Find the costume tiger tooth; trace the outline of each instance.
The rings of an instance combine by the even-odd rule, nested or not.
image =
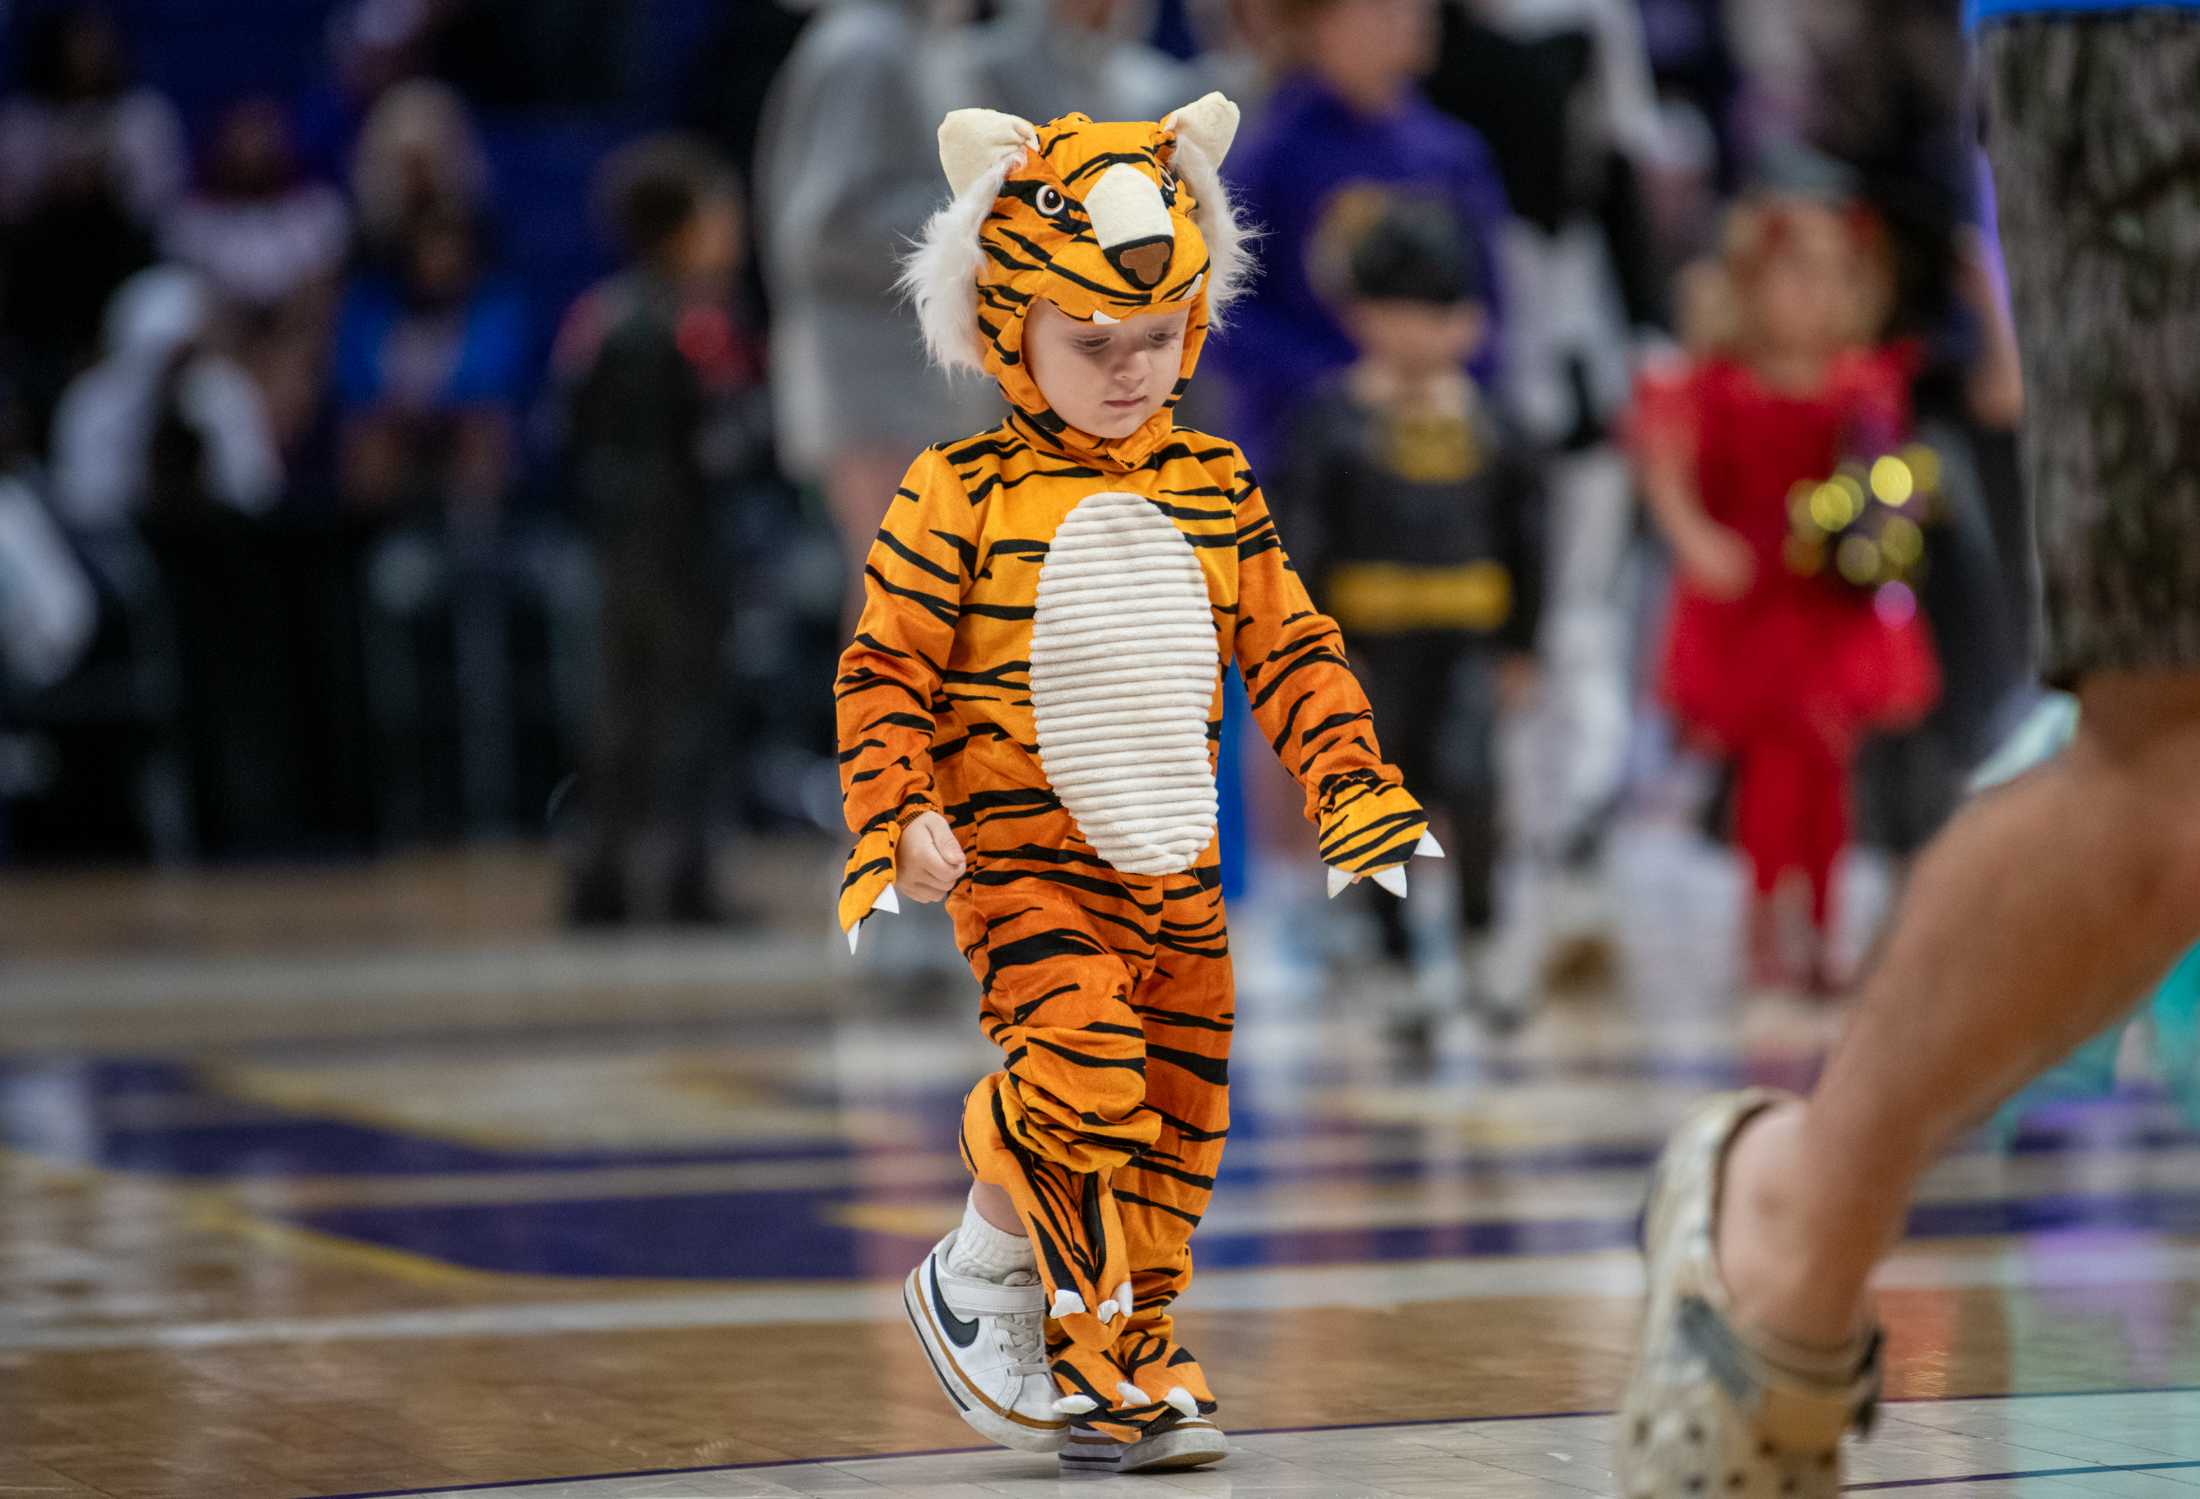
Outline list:
[[[902,829],[927,810],[946,816],[967,858],[948,905],[982,991],[982,1024],[1006,1058],[965,1100],[959,1146],[972,1175],[1006,1191],[1030,1237],[1047,1303],[1046,1350],[1062,1416],[1116,1440],[1214,1410],[1214,1395],[1169,1312],[1192,1274],[1188,1240],[1210,1197],[1228,1125],[1227,1063],[1234,994],[1216,859],[1216,760],[1225,667],[1241,669],[1255,721],[1302,788],[1324,860],[1344,877],[1390,879],[1423,842],[1427,820],[1382,757],[1335,627],[1309,603],[1242,455],[1229,441],[1174,427],[1171,399],[1133,434],[1109,440],[1082,433],[1049,408],[1022,356],[1027,310],[1040,297],[1095,325],[1184,309],[1180,394],[1218,311],[1243,281],[1248,261],[1217,171],[1235,127],[1235,106],[1213,94],[1157,123],[1096,123],[1076,114],[1037,126],[991,111],[956,111],[941,127],[941,160],[954,196],[929,224],[903,278],[936,359],[989,372],[1013,408],[1001,427],[921,454],[896,492],[865,568],[866,606],[835,683],[845,804],[856,839],[838,901],[842,929],[889,909]]]

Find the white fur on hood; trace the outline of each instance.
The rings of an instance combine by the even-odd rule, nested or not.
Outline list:
[[[1031,147],[1017,131],[1005,137],[988,129],[1001,154],[928,219],[903,261],[897,288],[914,306],[932,362],[949,370],[982,371],[984,341],[978,326],[978,284],[983,263],[980,230],[1006,179]],[[1171,114],[1164,123],[1174,125],[1181,117],[1186,128],[1178,136],[1173,168],[1193,191],[1198,207],[1193,215],[1209,251],[1208,299],[1210,327],[1220,328],[1229,303],[1241,292],[1251,275],[1250,234],[1239,222],[1214,162],[1200,146],[1203,137],[1226,152],[1237,123],[1237,108],[1217,92]],[[965,138],[979,125],[1004,120],[1030,128],[1025,122],[992,111],[958,110],[941,127],[942,161],[950,181],[975,169]]]

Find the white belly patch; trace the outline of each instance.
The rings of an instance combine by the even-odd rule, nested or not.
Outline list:
[[[1081,834],[1110,865],[1129,874],[1164,875],[1188,870],[1211,841],[1217,818],[1216,788],[1208,757],[1207,724],[1219,675],[1218,646],[1204,574],[1188,541],[1166,515],[1144,498],[1119,491],[1087,496],[1062,520],[1040,571],[1031,644],[1031,693],[1041,766]]]

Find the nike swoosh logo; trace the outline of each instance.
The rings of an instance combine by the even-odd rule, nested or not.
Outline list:
[[[954,1314],[945,1301],[938,1284],[936,1257],[927,1261],[929,1272],[927,1279],[934,1310],[947,1337],[959,1348],[967,1349],[974,1343],[980,1330],[978,1321],[961,1319]]]

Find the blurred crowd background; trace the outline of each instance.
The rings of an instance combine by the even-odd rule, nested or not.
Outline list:
[[[321,0],[16,0],[6,5],[0,110],[0,865],[348,859],[465,840],[530,840],[559,852],[569,920],[739,920],[712,872],[718,851],[762,835],[839,839],[830,685],[865,547],[916,449],[995,421],[991,392],[932,373],[893,287],[900,250],[944,196],[932,134],[949,107],[1150,119],[1219,87],[1246,113],[1224,177],[1263,231],[1263,281],[1209,357],[1182,419],[1238,439],[1263,475],[1295,461],[1300,398],[1362,353],[1341,275],[1372,184],[1442,199],[1471,241],[1484,332],[1453,349],[1540,483],[1543,605],[1533,706],[1560,784],[1514,789],[1522,840],[1589,868],[1615,815],[1673,800],[1713,838],[1725,833],[1733,747],[1673,713],[1663,625],[1675,576],[1717,583],[1718,546],[1653,490],[1710,360],[1777,374],[1740,342],[1762,256],[1808,252],[1811,211],[1840,226],[1840,255],[1797,265],[1806,304],[1843,296],[1842,342],[1900,372],[1898,443],[1927,442],[1937,480],[1925,558],[1877,608],[1917,608],[1938,680],[1808,773],[1855,778],[1858,837],[1903,856],[1924,840],[2027,691],[2027,539],[2013,453],[2022,404],[1996,275],[1991,209],[1957,0]],[[1238,881],[1257,878],[1274,802],[1250,768],[1229,825]]]

